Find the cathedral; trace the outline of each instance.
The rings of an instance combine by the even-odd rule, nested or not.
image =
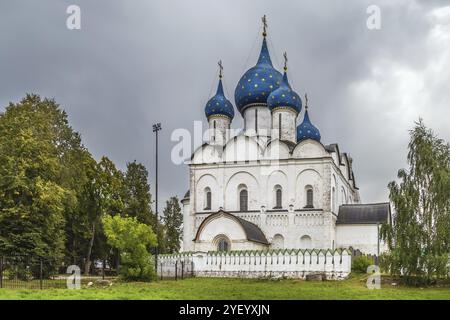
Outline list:
[[[302,99],[289,82],[286,53],[283,73],[275,69],[272,63],[267,43],[266,21],[264,17],[261,49],[256,65],[245,72],[237,84],[234,94],[235,106],[225,95],[222,82],[222,67],[221,62],[216,94],[206,103],[205,113],[209,126],[209,140],[194,152],[189,163],[189,189],[183,199],[183,252],[197,252],[284,249],[337,249],[352,248],[368,254],[378,254],[387,248],[379,238],[380,225],[390,220],[390,203],[362,204],[352,166],[353,160],[348,153],[342,152],[336,143],[326,144],[313,120],[319,116],[309,109],[307,95]],[[237,113],[244,118],[244,127],[238,135],[230,136],[230,124]]]

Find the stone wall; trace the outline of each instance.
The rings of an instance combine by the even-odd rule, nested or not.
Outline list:
[[[311,250],[281,249],[283,250],[251,251],[211,252],[205,252],[185,253],[173,255],[163,255],[159,256],[159,261],[158,276],[162,269],[165,277],[170,276],[175,276],[175,268],[168,267],[175,265],[175,261],[181,261],[192,266],[192,275],[200,277],[231,277],[254,278],[290,278],[305,279],[307,275],[316,274],[322,274],[326,279],[333,280],[345,279],[351,273],[351,254],[346,250]],[[170,270],[173,270],[172,275]]]

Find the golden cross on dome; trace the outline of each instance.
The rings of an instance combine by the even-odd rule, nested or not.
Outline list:
[[[263,37],[266,37],[267,35],[267,21],[266,16],[265,14],[262,18],[263,28]]]
[[[287,52],[284,52],[283,56],[284,58],[284,70],[286,73],[287,69],[287,63],[288,61]]]
[[[306,92],[305,95],[305,110],[308,110],[308,97]]]
[[[219,69],[219,78],[222,79],[223,73],[223,67],[222,62],[220,59],[218,63]]]

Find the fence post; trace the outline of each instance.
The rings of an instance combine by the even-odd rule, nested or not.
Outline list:
[[[40,288],[42,291],[43,287],[43,262],[41,258],[40,260]]]
[[[105,259],[103,259],[102,266],[102,280],[106,279],[105,278],[105,263],[106,263]]]
[[[178,272],[177,268],[178,266],[178,261],[179,260],[175,261],[175,280],[177,280]]]
[[[182,265],[181,270],[181,279],[184,279],[184,261],[181,261],[181,267]]]
[[[163,280],[163,270],[162,266],[163,267],[161,262],[160,267],[161,272],[160,270],[161,276],[161,280]]]
[[[0,288],[3,288],[3,256],[1,256],[0,259]]]

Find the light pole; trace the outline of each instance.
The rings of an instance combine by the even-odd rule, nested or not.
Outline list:
[[[155,212],[156,222],[155,227],[156,237],[158,242],[156,247],[155,256],[155,272],[157,272],[158,265],[159,233],[159,228],[158,207],[158,133],[161,129],[161,123],[157,123],[153,125],[153,131],[156,135],[156,151],[155,168],[156,172],[155,177]]]

